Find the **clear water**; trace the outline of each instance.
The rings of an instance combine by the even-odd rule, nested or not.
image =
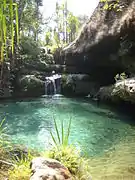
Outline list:
[[[52,143],[51,139],[50,132],[54,130],[53,115],[59,125],[61,120],[64,120],[64,125],[66,130],[70,117],[72,120],[70,142],[74,144],[79,148],[90,155],[95,155],[100,154],[112,147],[113,145],[118,143],[127,136],[132,135],[134,129],[125,121],[126,117],[111,110],[107,107],[97,106],[97,104],[89,102],[83,99],[74,99],[60,98],[54,97],[56,98],[46,98],[23,101],[13,102],[5,102],[2,104],[0,104],[0,111],[1,119],[6,116],[5,126],[7,126],[8,133],[14,143],[21,144],[32,148],[36,148],[42,150],[47,149]]]

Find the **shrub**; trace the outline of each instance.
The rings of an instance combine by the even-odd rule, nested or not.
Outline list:
[[[44,153],[43,156],[58,160],[59,161],[66,167],[67,167],[73,176],[73,179],[76,180],[90,180],[90,174],[88,162],[85,158],[81,157],[81,155],[77,148],[72,145],[69,144],[69,140],[71,125],[71,118],[67,127],[67,130],[64,129],[63,120],[61,123],[61,133],[59,132],[58,125],[56,122],[55,118],[54,120],[54,124],[56,137],[55,135],[54,137],[54,133],[50,132],[51,134],[52,139],[54,143],[55,147],[54,147],[49,151]],[[66,130],[66,134],[65,132]]]
[[[8,174],[9,176],[9,180],[29,180],[30,178],[31,173],[30,166],[31,161],[34,157],[32,156],[31,152],[29,152],[27,157],[23,158],[25,157],[23,155],[21,159],[18,159],[16,156],[13,160],[13,164],[15,164],[14,168],[10,170],[9,170]]]
[[[39,43],[35,41],[30,37],[26,37],[28,36],[24,37],[21,37],[21,41],[20,41],[22,54],[26,54],[30,56],[35,57],[40,53]]]

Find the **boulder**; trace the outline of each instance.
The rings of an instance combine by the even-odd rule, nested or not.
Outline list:
[[[105,101],[109,101],[118,102],[122,101],[131,103],[135,103],[135,78],[128,78],[124,80],[121,80],[117,81],[114,85],[103,87],[102,86],[97,94],[98,99]]]
[[[59,161],[52,159],[40,157],[36,157],[38,158],[33,159],[30,166],[31,166],[32,173],[33,173],[30,179],[31,180],[71,180],[71,175],[67,168],[62,165]]]

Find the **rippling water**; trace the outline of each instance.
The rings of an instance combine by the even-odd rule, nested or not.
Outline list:
[[[95,103],[89,102],[83,99],[54,98],[44,98],[40,99],[37,99],[14,102],[5,102],[2,104],[0,104],[0,112],[1,118],[6,117],[5,126],[7,126],[7,131],[14,143],[21,144],[29,147],[36,148],[41,150],[46,149],[52,144],[51,140],[50,131],[54,131],[53,115],[60,127],[60,121],[63,119],[65,130],[70,118],[72,119],[71,129],[70,142],[75,144],[79,148],[86,152],[90,155],[96,155],[101,153],[109,149],[115,144],[119,143],[123,138],[133,134],[134,130],[128,123],[127,117],[124,116],[113,111],[107,107],[99,106]]]

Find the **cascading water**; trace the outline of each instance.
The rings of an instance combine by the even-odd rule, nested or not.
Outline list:
[[[48,84],[51,82],[45,79],[45,95],[49,94],[48,93]]]
[[[58,93],[60,93],[60,88],[61,90],[60,85],[60,84],[61,75],[56,74],[49,77],[46,77],[45,80],[45,95],[48,95],[48,92],[49,86],[53,86],[54,87],[49,89],[51,89],[49,93],[49,94],[53,94],[54,95]],[[57,82],[58,80],[59,82],[59,83]]]

